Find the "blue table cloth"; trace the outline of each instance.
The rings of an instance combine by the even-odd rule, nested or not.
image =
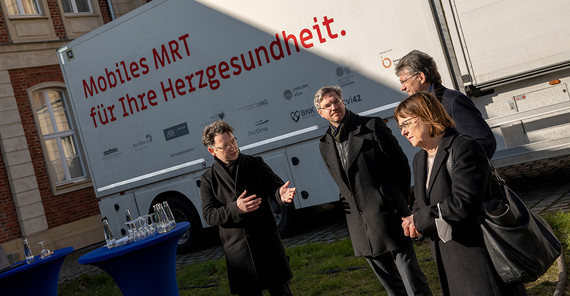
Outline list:
[[[110,249],[105,246],[92,251],[80,257],[78,261],[81,264],[88,264],[96,266],[102,269],[112,277],[124,295],[179,295],[176,274],[176,251],[179,239],[190,226],[188,222],[179,222],[174,229],[166,233],[153,236],[137,242]]]
[[[56,250],[49,258],[41,259],[39,255],[34,257],[34,262],[30,264],[24,264],[12,269],[0,273],[0,295],[36,295],[57,296],[57,286],[61,267],[66,256],[73,251],[73,246]],[[19,264],[23,261],[16,263]]]

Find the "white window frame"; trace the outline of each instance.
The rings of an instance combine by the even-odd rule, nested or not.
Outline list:
[[[93,13],[93,9],[91,4],[91,0],[79,0],[80,1],[85,1],[87,4],[89,8],[89,11],[87,12],[79,12],[77,6],[77,2],[78,0],[69,0],[69,1],[71,5],[72,11],[68,12],[63,11],[65,12],[63,13],[70,14],[89,14]],[[63,9],[63,3],[62,5],[62,11]],[[64,0],[60,0],[62,1]]]
[[[36,14],[26,14],[25,11],[24,5],[22,1],[23,0],[15,0],[18,11],[18,13],[17,14],[13,14],[9,13],[7,0],[2,0],[4,3],[5,8],[6,6],[6,15],[13,16],[40,16],[42,15],[42,11],[41,6],[39,0],[31,0],[35,5],[37,12]]]
[[[37,131],[40,138],[41,145],[44,156],[44,160],[46,164],[46,168],[54,194],[59,194],[81,189],[92,186],[88,174],[88,169],[85,163],[82,149],[79,142],[78,135],[75,130],[73,118],[69,112],[69,103],[67,93],[63,83],[44,83],[34,87],[27,92],[30,99],[30,104],[32,108],[32,112],[36,121]],[[69,129],[65,131],[58,131],[57,126],[53,120],[55,117],[48,94],[49,90],[56,91],[61,93]],[[33,94],[41,92],[44,98],[54,131],[50,134],[44,135],[39,124],[39,119],[33,97]],[[83,172],[82,176],[72,178],[62,142],[62,139],[70,136],[73,141],[80,166]],[[65,176],[65,180],[59,182],[48,155],[48,150],[46,146],[46,141],[56,139],[60,159],[62,163],[63,171]]]

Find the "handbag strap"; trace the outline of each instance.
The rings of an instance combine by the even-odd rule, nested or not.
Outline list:
[[[501,177],[496,169],[493,165],[489,158],[487,158],[489,164],[491,169],[492,174],[493,174],[499,183],[503,183],[506,184],[505,180]]]
[[[461,136],[462,135],[458,135],[456,136],[455,136],[450,144],[450,146],[448,152],[448,157],[446,161],[446,167],[451,178],[453,179],[454,164],[453,159],[453,152],[452,145],[456,138]]]
[[[451,147],[450,148],[448,152],[448,157],[446,161],[446,167],[449,174],[452,179],[453,179],[453,171],[454,169],[453,164],[454,166],[453,159],[453,151]]]
[[[498,172],[493,165],[489,158],[486,158],[490,167],[490,171],[497,183],[495,189],[493,185],[489,184],[489,194],[492,196],[501,196],[503,201],[506,201],[506,197],[502,193],[496,194],[493,190],[501,190],[498,188],[507,187],[505,180],[500,176]],[[448,157],[446,161],[446,167],[451,179],[453,180],[454,167],[453,154],[453,149],[451,145],[448,151]],[[460,135],[455,137],[458,138],[462,136]],[[493,182],[492,180],[489,182]]]
[[[500,201],[507,204],[509,203],[507,198],[504,192],[500,192],[502,187],[505,191],[508,188],[505,181],[500,176],[489,159],[490,158],[486,158],[491,169],[491,174],[495,176],[496,186],[490,183],[494,181],[490,179],[488,186],[488,194],[492,201],[493,200],[493,196],[501,198],[499,199],[495,199],[495,202],[491,201],[487,203],[483,202],[481,206],[481,210],[480,213],[477,217],[478,223],[480,224],[485,220],[486,214],[484,213],[490,213],[497,209],[499,204],[496,203],[496,201]],[[446,166],[451,179],[453,180],[454,165],[453,158],[453,150],[451,146],[448,152],[448,157],[446,161]],[[439,203],[438,205],[438,211],[439,209]]]
[[[450,177],[453,177],[454,166],[453,155],[453,146],[450,146],[450,147],[448,151],[448,157],[446,161],[446,167]],[[498,183],[503,184],[507,184],[504,180],[499,174],[488,157],[486,157],[486,158],[491,169],[491,173],[494,175],[497,180]],[[455,138],[461,137],[463,135],[459,135]]]

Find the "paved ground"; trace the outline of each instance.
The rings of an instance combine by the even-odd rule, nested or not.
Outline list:
[[[525,202],[531,211],[540,214],[562,211],[570,211],[570,156],[565,156],[542,161],[540,161],[498,169],[501,176],[506,179],[507,183]],[[298,211],[296,231],[289,237],[282,240],[286,247],[317,242],[331,242],[348,238],[348,233],[343,214],[332,206],[328,205],[309,210]],[[186,254],[177,256],[177,267],[179,268],[185,265],[217,259],[223,257],[223,252],[214,232],[208,232],[206,237],[213,242],[196,251]],[[79,265],[76,260],[82,255],[101,245],[96,245],[76,251],[66,258],[60,274],[60,283],[70,280],[84,274],[91,274],[103,271],[95,267]]]
[[[508,185],[514,190],[525,203],[529,209],[535,213],[542,214],[561,211],[566,212],[570,211],[570,155],[528,163],[525,164],[498,169],[500,175],[506,180]]]

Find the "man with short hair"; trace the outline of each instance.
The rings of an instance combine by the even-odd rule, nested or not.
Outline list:
[[[399,79],[401,86],[401,90],[406,92],[411,95],[421,91],[430,92],[435,95],[442,104],[446,111],[456,123],[456,130],[461,134],[469,136],[475,139],[483,147],[488,158],[491,159],[494,154],[496,147],[496,140],[492,131],[470,98],[458,91],[446,88],[442,84],[441,77],[434,59],[426,53],[417,50],[413,50],[398,61],[395,67],[395,72]]]
[[[247,295],[262,295],[262,290],[267,289],[271,295],[292,295],[288,282],[292,277],[286,253],[279,234],[273,212],[270,205],[270,199],[274,199],[282,205],[289,205],[292,201],[297,189],[288,187],[291,182],[284,183],[260,157],[241,154],[231,126],[226,122],[219,120],[205,127],[202,138],[202,142],[214,157],[214,163],[201,177],[201,194],[203,217],[208,224],[218,227],[226,258],[229,283],[232,294]]]
[[[411,240],[405,236],[401,225],[403,217],[409,216],[409,210],[405,200],[410,188],[410,171],[407,158],[393,135],[381,118],[360,116],[346,109],[343,101],[341,88],[337,86],[327,86],[320,89],[314,96],[314,104],[320,115],[331,123],[319,144],[321,154],[328,171],[340,190],[339,197],[345,209],[348,228],[355,255],[365,257],[389,295],[432,295],[426,278],[419,266]]]

